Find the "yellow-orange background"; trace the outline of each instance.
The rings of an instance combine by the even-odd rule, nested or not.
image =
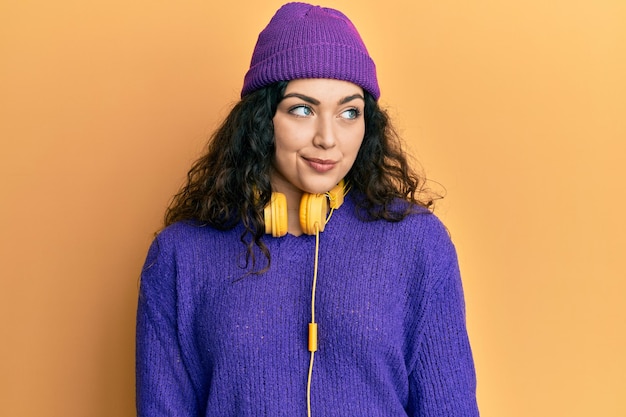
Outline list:
[[[626,246],[626,167],[626,3],[622,0],[455,0],[357,1],[328,0],[325,4],[345,11],[359,28],[378,65],[383,104],[389,108],[409,146],[431,178],[445,185],[448,194],[435,210],[448,226],[458,249],[465,285],[469,327],[477,368],[482,416],[592,416],[615,417],[626,415],[626,286],[623,262]],[[214,127],[236,100],[256,37],[281,2],[146,1],[1,0],[0,15],[0,416],[130,416],[134,414],[134,314],[139,272],[153,232],[158,229],[165,206]]]

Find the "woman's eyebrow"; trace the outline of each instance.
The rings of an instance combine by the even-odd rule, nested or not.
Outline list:
[[[364,101],[365,101],[365,98],[360,94],[353,94],[355,95],[348,96],[340,100],[338,104],[342,105],[356,99],[360,99]]]
[[[297,93],[290,93],[283,96],[283,100],[284,99],[292,97],[298,98],[304,101],[314,105],[319,105],[320,101],[312,97],[303,94]],[[337,103],[341,105],[357,99],[365,100],[362,94],[355,94],[343,98]]]
[[[291,97],[295,97],[314,105],[319,105],[320,103],[319,101],[311,97],[298,93],[291,93],[284,95],[283,98],[284,99]]]

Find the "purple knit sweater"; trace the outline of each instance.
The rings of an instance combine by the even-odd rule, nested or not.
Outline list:
[[[227,232],[180,222],[161,232],[151,246],[142,275],[137,320],[137,407],[139,416],[238,416],[306,416],[306,384],[310,354],[307,349],[307,324],[310,320],[311,285],[313,276],[315,236],[265,238],[273,260],[269,272],[242,278],[245,247],[240,241],[241,227]],[[384,221],[365,222],[358,219],[350,197],[321,232],[315,320],[319,323],[319,349],[316,353],[311,392],[313,417],[478,416],[475,394],[475,374],[465,323],[463,294],[455,250],[444,227],[433,214],[415,214],[396,224]]]

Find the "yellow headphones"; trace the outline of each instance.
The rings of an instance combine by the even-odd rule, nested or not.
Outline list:
[[[333,210],[340,207],[343,203],[345,193],[344,180],[341,180],[335,187],[326,193],[320,194],[312,194],[304,193],[301,199],[299,212],[300,224],[304,233],[310,235],[316,235],[316,225],[319,232],[323,232],[327,219],[327,215],[329,208]],[[271,234],[275,237],[279,237],[284,236],[287,232],[288,224],[287,205],[285,195],[277,192],[273,192],[269,204],[265,207],[264,212],[265,229],[267,234]]]

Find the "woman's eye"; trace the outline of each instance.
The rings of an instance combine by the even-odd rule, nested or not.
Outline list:
[[[290,109],[289,112],[294,115],[302,117],[310,116],[312,114],[312,110],[307,106],[301,105],[302,106],[297,106]]]
[[[359,117],[361,113],[359,110],[359,109],[354,108],[344,111],[340,116],[346,119],[355,119]]]

